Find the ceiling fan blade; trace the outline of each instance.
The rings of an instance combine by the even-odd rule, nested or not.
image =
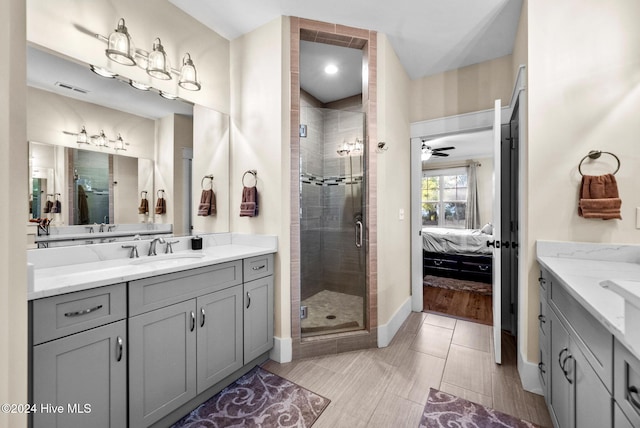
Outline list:
[[[61,131],[65,134],[70,135],[76,136],[79,134],[77,133],[70,132],[68,131],[63,131],[65,130]]]
[[[436,152],[434,151],[438,151],[451,150],[456,148],[452,146],[449,147],[435,148],[432,149],[432,151]]]
[[[444,153],[436,152],[432,152],[432,156],[447,157],[450,155],[446,153]]]

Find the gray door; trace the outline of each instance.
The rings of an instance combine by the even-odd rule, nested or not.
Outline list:
[[[248,363],[262,354],[270,350],[273,346],[273,276],[263,278],[248,282],[244,284],[244,364]]]
[[[242,286],[240,285],[197,298],[198,315],[197,342],[197,386],[199,394],[243,366],[243,323],[242,300]]]
[[[33,398],[38,408],[33,420],[34,428],[86,428],[113,428],[126,426],[127,404],[126,376],[127,372],[126,339],[126,323],[124,320],[35,346],[33,352]],[[41,406],[49,403],[56,406],[64,406],[61,412],[42,411]]]
[[[129,414],[131,428],[147,426],[160,419],[196,396],[196,338],[195,299],[187,301],[129,318],[129,383],[130,401]]]

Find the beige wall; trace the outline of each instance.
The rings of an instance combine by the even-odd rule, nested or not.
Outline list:
[[[27,40],[86,63],[107,68],[119,74],[181,97],[192,102],[224,112],[229,113],[229,41],[206,27],[167,1],[135,2],[124,0],[57,0],[53,2],[46,0],[29,0]],[[189,91],[178,87],[177,80],[163,81],[149,77],[142,68],[122,65],[110,61],[104,53],[107,44],[92,35],[97,33],[107,37],[115,29],[120,18],[124,18],[136,47],[150,51],[155,37],[160,38],[170,61],[174,67],[179,67],[186,52],[190,53],[202,84],[202,91]]]
[[[280,17],[261,27],[232,41],[231,46],[231,141],[230,196],[231,230],[239,233],[278,234],[278,250],[275,263],[275,335],[279,338],[290,338],[290,307],[289,196],[290,192],[289,93],[289,20],[285,17]],[[251,169],[257,170],[257,188],[259,196],[259,215],[253,218],[239,217],[244,172]],[[246,185],[252,185],[253,179],[249,176],[246,180]]]
[[[113,182],[114,180],[113,192],[114,218],[110,221],[117,224],[130,223],[138,223],[138,204],[140,196],[138,189],[138,160],[134,158],[119,156],[113,158]]]
[[[173,137],[174,157],[173,188],[174,193],[172,204],[174,207],[173,222],[174,233],[178,235],[189,234],[190,230],[185,230],[184,222],[188,212],[185,206],[185,199],[187,196],[184,191],[185,181],[189,180],[184,167],[183,149],[193,149],[193,121],[192,117],[181,115],[174,115],[174,139]],[[198,213],[194,211],[193,216]]]
[[[523,0],[522,7],[512,54],[512,59],[513,81],[516,79],[519,66],[527,64],[528,56],[528,0]],[[506,100],[502,101],[504,106]]]
[[[640,58],[640,3],[636,0],[618,0],[604,4],[598,0],[568,0],[563,2],[530,1],[528,11],[529,90],[528,205],[529,219],[526,225],[529,235],[527,246],[530,252],[528,290],[530,311],[529,316],[530,336],[527,341],[527,357],[532,361],[537,361],[536,351],[538,346],[534,307],[538,301],[538,267],[535,261],[535,241],[541,239],[611,243],[640,243],[640,230],[635,228],[636,218],[635,210],[640,204],[638,171],[640,158],[637,141],[640,134],[640,82],[639,78]],[[593,149],[614,152],[621,159],[621,168],[616,176],[622,201],[622,220],[586,220],[577,216],[577,201],[580,178],[577,168],[581,158]],[[613,171],[611,157],[603,156],[600,160],[582,168],[584,172],[596,175]]]
[[[372,154],[377,157],[377,184],[378,192],[377,207],[378,219],[377,223],[378,251],[378,322],[381,326],[387,324],[395,313],[406,301],[410,296],[411,284],[410,271],[410,221],[411,217],[410,202],[410,162],[409,101],[410,81],[386,36],[379,32],[378,39],[377,87],[378,91],[378,140],[386,142],[388,147],[387,151]],[[399,210],[404,210],[404,220],[399,219]],[[407,166],[399,168],[399,164]]]
[[[493,108],[494,99],[501,99],[504,106],[510,102],[513,86],[512,55],[503,57],[458,69],[413,80],[410,85],[410,122],[415,122],[489,109]]]
[[[0,25],[4,30],[0,32],[0,49],[9,60],[0,62],[0,111],[0,191],[5,200],[0,209],[0,277],[0,350],[0,403],[27,403],[27,311],[26,242],[24,232],[24,220],[27,216],[27,151],[24,143],[27,139],[26,126],[26,87],[25,0],[10,0],[0,2]],[[26,416],[0,412],[0,427],[26,427]]]

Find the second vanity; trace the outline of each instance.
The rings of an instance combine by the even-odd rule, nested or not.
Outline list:
[[[203,235],[203,250],[189,250],[189,238],[178,238],[171,253],[148,256],[143,254],[149,241],[137,241],[141,258],[128,258],[120,243],[30,251],[28,259],[34,266],[29,294],[30,344],[30,402],[38,407],[31,420],[32,427],[127,427],[170,426],[193,409],[268,357],[268,352],[273,346],[273,261],[277,246],[276,237],[229,234]]]
[[[537,256],[541,271],[540,279],[539,336],[540,351],[539,376],[551,417],[556,428],[609,427],[625,428],[640,427],[640,342],[634,339],[635,329],[629,329],[629,311],[627,298],[616,284],[636,283],[635,294],[640,295],[640,246],[537,241]]]

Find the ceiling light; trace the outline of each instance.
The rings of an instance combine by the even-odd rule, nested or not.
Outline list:
[[[118,75],[104,68],[92,65],[90,65],[90,67],[91,71],[97,74],[102,77],[110,78],[114,78]]]
[[[95,145],[99,147],[108,147],[108,141],[106,136],[103,130],[102,129],[98,135],[96,135],[92,136],[92,139]]]
[[[151,87],[151,86],[135,81],[130,79],[129,82],[130,86],[131,86],[136,89],[144,91],[149,91]]]
[[[114,142],[114,150],[119,151],[125,151],[127,150],[125,146],[126,144],[120,134],[118,134],[118,136],[116,140]]]
[[[338,68],[337,66],[333,64],[329,64],[324,68],[325,73],[330,74],[330,75],[335,74],[338,72]]]
[[[160,91],[159,94],[161,96],[164,98],[171,100],[174,100],[178,98],[177,96],[163,91]]]
[[[163,80],[170,80],[171,78],[170,72],[171,68],[160,39],[156,38],[153,44],[153,51],[149,54],[148,59],[147,73],[153,77]]]
[[[108,47],[105,52],[108,58],[118,63],[130,66],[135,65],[134,54],[135,50],[129,34],[125,25],[124,18],[119,18],[118,25],[114,32],[112,32],[108,39]]]
[[[201,86],[197,79],[197,73],[194,65],[189,53],[186,53],[183,59],[183,63],[182,67],[180,71],[179,86],[183,88],[188,90],[195,91],[200,90]]]

